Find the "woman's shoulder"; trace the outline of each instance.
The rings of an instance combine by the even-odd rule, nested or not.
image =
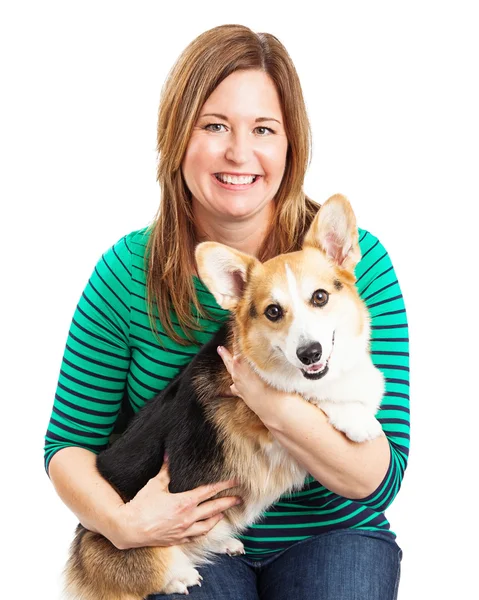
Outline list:
[[[118,286],[129,289],[134,280],[143,281],[145,272],[145,254],[150,233],[150,227],[144,227],[144,228],[132,231],[124,235],[110,246],[103,252],[96,265],[92,277],[93,284],[99,279],[110,288]]]
[[[359,244],[361,255],[360,263],[364,265],[373,263],[380,256],[388,256],[388,252],[378,237],[368,230],[358,227]]]
[[[368,230],[358,227],[359,242],[361,250],[366,249],[372,245],[379,242],[378,238],[372,233]]]
[[[125,256],[137,256],[144,257],[151,232],[150,226],[147,226],[141,229],[135,230],[122,236],[118,241],[114,243],[108,251],[117,254]]]
[[[397,276],[388,251],[378,237],[367,230],[358,228],[360,249],[361,257],[355,268],[356,284],[361,296],[370,303],[368,307],[372,307],[387,300],[388,301],[397,300],[402,297]],[[386,300],[383,299],[387,296]]]
[[[141,229],[135,230],[124,235],[109,247],[102,255],[101,260],[109,262],[110,261],[124,265],[127,271],[131,271],[132,266],[143,268],[144,264],[145,255],[149,238],[151,233],[150,227],[147,226]]]

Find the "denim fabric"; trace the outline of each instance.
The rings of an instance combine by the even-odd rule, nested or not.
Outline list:
[[[401,550],[391,535],[381,532],[347,529],[325,533],[294,544],[284,551],[262,560],[253,560],[242,556],[234,557],[219,554],[214,563],[198,569],[203,577],[202,587],[189,587],[189,598],[195,600],[396,600],[400,576]],[[185,597],[180,594],[150,596],[147,600],[179,600]]]

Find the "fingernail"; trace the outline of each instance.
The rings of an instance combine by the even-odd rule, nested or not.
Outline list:
[[[241,498],[237,498],[235,502],[235,505],[238,505],[243,503],[243,500]]]
[[[222,346],[218,346],[217,349],[218,354],[220,354],[221,355],[223,351],[223,347]]]

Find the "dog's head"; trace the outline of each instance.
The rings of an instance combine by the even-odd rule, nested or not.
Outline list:
[[[360,256],[356,219],[349,203],[343,196],[335,195],[326,201],[313,220],[300,251],[280,255],[263,263],[254,257],[218,243],[206,242],[199,244],[196,250],[196,259],[200,277],[220,306],[232,312],[234,316],[236,342],[240,351],[267,382],[280,389],[291,390],[311,389],[312,382],[319,380],[330,380],[349,368],[364,355],[368,345],[369,333],[368,313],[356,290],[354,270]]]

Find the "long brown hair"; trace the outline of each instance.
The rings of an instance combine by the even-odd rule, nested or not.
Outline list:
[[[205,102],[218,85],[234,71],[249,69],[261,70],[269,75],[276,87],[282,108],[288,145],[286,166],[281,184],[275,197],[273,219],[257,258],[263,261],[282,253],[299,249],[303,237],[319,206],[307,197],[303,190],[304,177],[311,158],[311,131],[298,75],[291,59],[281,42],[273,34],[257,33],[242,25],[223,25],[204,32],[188,45],[172,68],[162,88],[159,111],[157,144],[158,156],[157,178],[161,189],[161,201],[155,220],[151,226],[147,250],[147,289],[148,311],[153,331],[157,332],[156,315],[170,339],[182,345],[197,343],[192,331],[200,331],[198,316],[210,318],[205,309],[199,304],[192,275],[194,258],[195,232],[190,193],[183,178],[181,166],[194,125]],[[171,310],[173,310],[184,337],[174,327]]]

